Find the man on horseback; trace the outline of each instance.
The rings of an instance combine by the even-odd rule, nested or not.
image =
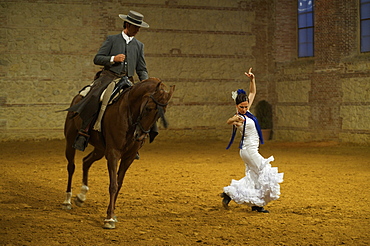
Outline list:
[[[104,66],[103,70],[98,72],[88,94],[79,102],[66,110],[76,112],[80,116],[83,122],[73,146],[76,149],[84,151],[88,143],[90,126],[97,115],[99,111],[100,99],[102,93],[105,89],[108,97],[113,93],[114,86],[110,85],[113,81],[120,86],[120,89],[132,86],[134,80],[133,78],[135,71],[141,81],[149,78],[144,55],[144,44],[134,38],[141,27],[149,28],[149,25],[143,21],[144,15],[134,11],[129,11],[128,15],[119,14],[119,16],[123,21],[123,30],[120,34],[108,36],[106,40],[100,48],[94,59],[94,64]],[[106,105],[102,105],[101,111],[104,112]],[[100,113],[99,118],[102,117],[102,113]],[[96,123],[100,123],[100,119]]]

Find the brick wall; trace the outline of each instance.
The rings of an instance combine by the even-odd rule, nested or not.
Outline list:
[[[370,53],[359,53],[359,10],[358,1],[315,0],[315,41],[315,56],[310,58],[297,58],[296,19],[296,9],[298,4],[294,1],[282,0],[275,6],[276,18],[274,35],[276,44],[276,83],[275,117],[274,132],[275,139],[293,141],[317,141],[326,140],[363,143],[370,144],[370,62]]]
[[[358,49],[358,10],[357,1],[316,1],[315,58],[298,59],[296,53],[296,2],[289,0],[245,0],[213,0],[209,1],[187,0],[137,0],[133,1],[71,0],[46,1],[42,0],[12,0],[0,3],[0,18],[3,24],[0,28],[0,48],[2,55],[0,59],[0,141],[13,140],[63,138],[64,113],[54,112],[68,107],[71,99],[83,86],[90,83],[99,66],[94,66],[92,59],[107,35],[119,33],[122,29],[122,22],[117,15],[121,13],[125,14],[131,9],[143,13],[151,28],[141,29],[136,38],[144,43],[149,76],[161,78],[167,85],[176,85],[176,91],[167,112],[170,128],[161,132],[161,138],[218,138],[227,140],[230,130],[225,121],[235,111],[230,92],[239,88],[249,89],[243,72],[252,67],[257,77],[258,101],[266,98],[274,107],[274,139],[289,141],[331,140],[340,141],[369,142],[369,79],[369,54],[359,54]]]

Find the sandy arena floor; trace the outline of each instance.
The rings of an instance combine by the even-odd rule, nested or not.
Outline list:
[[[61,205],[64,200],[67,174],[64,153],[64,141],[18,142],[0,143],[0,161],[1,225],[0,245],[370,245],[370,147],[355,146],[332,143],[281,143],[272,141],[260,147],[261,154],[265,156],[274,155],[275,160],[272,164],[285,174],[281,189],[282,197],[266,206],[270,214],[253,213],[247,206],[230,202],[230,210],[223,209],[219,195],[232,179],[241,179],[244,173],[244,166],[238,154],[237,143],[229,150],[224,150],[228,140],[212,142],[171,142],[158,139],[153,144],[146,144],[140,152],[142,159],[134,162],[128,172],[116,209],[119,221],[115,230],[102,229],[103,221],[108,203],[108,177],[104,159],[93,165],[90,172],[90,190],[84,207],[75,207],[71,210],[62,210]],[[76,160],[77,166],[73,184],[74,195],[78,194],[81,183],[81,158],[89,151],[79,152]]]

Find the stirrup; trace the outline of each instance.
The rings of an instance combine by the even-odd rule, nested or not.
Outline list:
[[[78,150],[82,151],[86,150],[85,149],[88,145],[89,140],[90,136],[84,131],[79,131],[74,143],[72,147]]]

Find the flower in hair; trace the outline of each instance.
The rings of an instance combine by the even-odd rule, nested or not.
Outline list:
[[[242,94],[246,94],[246,93],[243,89],[239,89],[236,91],[232,91],[232,97],[235,102],[237,95]]]
[[[241,94],[246,94],[246,92],[242,89],[238,89],[237,91],[238,95]]]

